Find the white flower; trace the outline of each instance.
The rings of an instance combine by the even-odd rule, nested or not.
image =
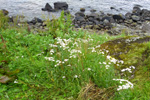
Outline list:
[[[92,51],[92,52],[96,52],[95,48],[93,46]]]
[[[106,64],[106,62],[103,62],[103,64]]]
[[[111,56],[107,55],[107,59],[111,60],[109,59],[112,58]]]
[[[17,78],[14,82],[14,83],[18,83]]]
[[[65,63],[66,62],[70,59],[64,59]]]
[[[107,70],[110,66],[111,65],[109,65],[104,66],[106,67]]]
[[[78,78],[77,74],[76,76],[75,74],[74,78]]]
[[[99,64],[102,64],[100,61]]]
[[[51,48],[50,53],[54,53],[54,49],[52,49]]]
[[[89,72],[91,69],[92,68],[88,68]]]
[[[118,91],[124,89],[133,88],[133,84],[127,80],[123,79],[114,79],[112,80],[119,81],[120,81],[120,83],[124,82],[128,82],[126,84],[118,87],[117,89]]]
[[[67,77],[63,76],[62,79],[63,77],[63,79]]]
[[[53,57],[45,57],[45,59],[51,61],[55,61]]]

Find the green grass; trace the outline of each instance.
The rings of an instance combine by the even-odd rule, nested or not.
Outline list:
[[[107,55],[102,53],[104,52],[98,46],[107,41],[115,38],[124,37],[124,34],[117,36],[110,36],[106,34],[100,35],[95,33],[91,34],[81,30],[77,31],[72,30],[72,26],[70,21],[64,21],[63,13],[58,22],[55,20],[47,26],[50,29],[44,33],[33,34],[28,32],[26,27],[14,28],[7,28],[0,31],[2,37],[0,40],[0,77],[5,75],[11,79],[8,82],[4,84],[0,81],[0,96],[1,100],[60,100],[75,99],[82,100],[86,99],[80,95],[85,93],[84,88],[88,87],[89,84],[93,84],[96,89],[100,89],[102,93],[100,96],[102,98],[116,100],[138,100],[147,100],[149,97],[149,88],[150,83],[148,81],[141,83],[141,87],[135,85],[133,89],[130,89],[117,91],[118,86],[120,85],[118,81],[112,80],[120,78],[120,75],[116,75],[117,70],[115,70],[114,64],[107,59],[106,58]],[[107,70],[106,66],[110,66]],[[140,94],[144,94],[143,96]]]

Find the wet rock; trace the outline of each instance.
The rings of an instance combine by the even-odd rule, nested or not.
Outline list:
[[[140,20],[140,17],[135,15],[132,15],[131,17],[133,21],[137,21],[136,22]]]
[[[137,14],[135,15],[140,15],[141,13],[141,9],[138,7],[133,7],[132,13]]]
[[[129,12],[125,14],[125,18],[128,19],[130,19],[132,15],[133,14]]]
[[[95,19],[99,18],[99,14],[97,13],[92,13],[86,16],[89,18],[90,18],[90,17]]]
[[[112,16],[113,18],[116,22],[123,21],[124,21],[124,18],[122,16],[118,15],[114,15]]]
[[[91,9],[90,11],[91,13],[95,13],[97,11],[95,9]]]
[[[64,15],[66,15],[70,14],[70,11],[68,10],[64,10]]]
[[[42,8],[42,11],[54,12],[55,11],[48,2],[47,4],[46,2],[45,8]]]
[[[80,8],[81,13],[82,12],[85,12],[85,8]]]
[[[28,23],[35,25],[36,23],[43,23],[43,21],[39,18],[35,17],[30,21]],[[42,25],[43,24],[41,24],[41,25]]]
[[[115,9],[115,7],[110,7],[110,9]]]
[[[78,21],[82,22],[85,21],[84,17],[80,16],[75,16],[75,20],[74,18],[75,22]]]
[[[142,11],[142,15],[141,16],[142,20],[150,20],[150,11],[146,9],[143,9]]]
[[[68,8],[68,4],[65,2],[55,2],[54,5],[54,9],[59,10],[67,10]]]
[[[9,13],[6,9],[2,9],[2,11],[5,16],[9,14]]]
[[[85,17],[85,14],[82,12],[79,12],[75,13],[75,16]]]

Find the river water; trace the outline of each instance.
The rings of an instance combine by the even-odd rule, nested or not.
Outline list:
[[[104,11],[106,13],[121,13],[125,14],[127,12],[131,12],[132,9],[134,5],[139,5],[143,6],[140,8],[143,8],[150,9],[150,0],[57,0],[60,1],[67,2],[69,6],[69,11],[73,14],[78,11],[79,11],[80,8],[84,8],[86,9],[86,13],[90,13],[88,12],[92,9],[96,9],[98,11]],[[12,16],[19,15],[23,15],[30,19],[32,19],[34,17],[44,18],[48,17],[52,17],[52,15],[56,16],[58,17],[60,13],[58,12],[52,13],[44,12],[40,9],[44,7],[46,3],[49,3],[53,8],[53,3],[58,1],[56,0],[0,0],[0,9],[5,9],[9,11],[9,15]],[[110,7],[115,7],[118,11],[115,10],[111,10]]]

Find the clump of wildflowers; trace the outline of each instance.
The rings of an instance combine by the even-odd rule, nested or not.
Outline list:
[[[118,91],[124,89],[133,88],[133,84],[127,80],[123,79],[114,79],[112,80],[119,81],[120,81],[120,84],[122,84],[122,82],[126,82],[126,84],[118,87],[117,89]]]

